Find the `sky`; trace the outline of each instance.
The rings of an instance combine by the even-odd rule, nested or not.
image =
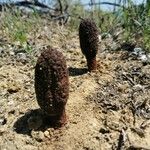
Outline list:
[[[112,10],[113,8],[113,6],[109,5],[101,5],[101,8],[105,10]],[[114,0],[95,0],[95,2],[111,2],[112,3],[116,1]],[[144,0],[132,0],[135,4],[139,4],[143,3]],[[91,1],[89,0],[81,0],[82,3],[85,4],[89,3]],[[119,0],[117,0],[117,1],[118,1]]]
[[[100,1],[100,2],[104,2],[105,1],[105,2],[114,2],[115,0],[95,0],[95,2],[99,2]],[[132,0],[134,2],[138,4],[143,2],[143,0]],[[82,3],[89,3],[90,2],[90,0],[81,0]],[[13,1],[13,0],[0,0],[0,2]],[[52,1],[52,0],[43,0],[43,1]],[[14,0],[14,1],[17,1],[17,0]],[[18,1],[21,1],[21,0],[18,0]],[[40,0],[39,0],[40,1]],[[41,0],[42,1],[42,0]],[[75,0],[74,0],[75,1]]]
[[[114,0],[95,0],[95,2],[112,2],[112,3],[116,1]],[[143,2],[143,0],[132,0],[135,4],[139,4]],[[81,0],[82,3],[86,3],[90,2],[90,0]]]
[[[101,5],[101,8],[105,10],[112,10],[113,8],[113,6],[107,5]],[[95,2],[112,2],[112,3],[116,1],[114,0],[95,0]],[[145,0],[132,0],[135,4],[139,4],[143,2]],[[90,3],[90,0],[79,0],[84,4]],[[0,0],[0,2],[14,1],[23,1],[21,0]],[[52,0],[38,0],[41,1],[47,2],[50,1],[54,1]],[[74,1],[75,1],[76,0],[74,0]]]

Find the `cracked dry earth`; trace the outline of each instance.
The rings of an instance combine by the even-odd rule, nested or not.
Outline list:
[[[150,149],[150,78],[150,65],[148,64],[144,65],[138,60],[129,56],[129,52],[125,51],[111,51],[101,50],[101,45],[98,55],[97,54],[98,67],[97,71],[90,73],[86,71],[86,62],[81,52],[79,45],[79,41],[77,33],[73,33],[69,41],[66,43],[67,47],[58,44],[57,40],[55,47],[60,47],[59,49],[65,55],[69,72],[70,94],[66,108],[68,117],[68,123],[63,127],[59,129],[55,129],[44,124],[41,117],[35,96],[34,87],[34,63],[30,59],[37,59],[37,55],[34,55],[27,61],[23,63],[16,59],[15,54],[9,53],[14,50],[9,46],[3,46],[4,51],[0,58],[0,150],[81,150],[105,150],[138,149]],[[38,118],[39,122],[42,127],[36,130],[31,130],[28,125],[28,121],[32,117]]]

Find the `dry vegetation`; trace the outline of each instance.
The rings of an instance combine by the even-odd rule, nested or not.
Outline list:
[[[6,26],[5,22],[1,22],[0,39],[0,149],[3,150],[63,150],[100,150],[143,149],[150,149],[150,82],[150,64],[141,61],[131,52],[120,48],[117,52],[113,50],[113,39],[110,37],[103,39],[99,44],[99,48],[97,56],[97,71],[91,73],[87,72],[86,60],[81,51],[79,41],[78,31],[70,30],[70,27],[62,26],[45,19],[31,17],[27,22],[25,17],[21,19],[27,24],[20,27],[19,20],[11,20],[12,16],[9,17],[11,26]],[[42,49],[47,46],[52,46],[62,52],[66,59],[69,72],[69,83],[70,81],[69,97],[66,109],[68,116],[68,124],[60,129],[55,129],[49,126],[48,122],[43,122],[41,113],[35,97],[34,84],[34,71],[35,63]],[[36,121],[35,130],[29,128],[29,120]],[[0,17],[4,20],[5,17],[2,13]],[[16,41],[16,37],[20,36]],[[108,50],[109,46],[112,50]]]

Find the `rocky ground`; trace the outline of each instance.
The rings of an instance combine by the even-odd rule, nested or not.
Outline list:
[[[99,51],[97,56],[98,66],[97,71],[91,73],[87,72],[86,61],[81,52],[79,44],[78,33],[70,31],[62,27],[49,25],[49,26],[44,25],[36,34],[34,40],[31,39],[30,43],[33,47],[33,51],[29,53],[16,44],[10,43],[0,36],[0,120],[0,150],[74,150],[106,150],[141,149],[150,150],[150,64],[141,62],[135,55],[133,57],[132,52],[121,50],[116,51],[106,49],[108,44],[111,47],[109,39],[102,40],[99,46]],[[34,68],[36,60],[43,47],[48,45],[52,46],[60,50],[65,55],[69,72],[70,89],[70,93],[66,109],[67,108],[68,122],[64,127],[57,129],[49,126],[43,122],[41,113],[35,97],[34,86]],[[32,130],[30,127],[30,121],[36,121],[36,125]]]

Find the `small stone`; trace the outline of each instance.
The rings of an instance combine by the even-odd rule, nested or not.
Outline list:
[[[150,113],[150,108],[147,108],[146,113]]]
[[[111,132],[107,129],[102,127],[103,128],[100,128],[99,132],[103,134],[109,133]]]
[[[14,86],[10,86],[7,90],[10,94],[17,93],[20,89],[20,87],[13,85]]]
[[[49,138],[50,134],[49,135],[49,131],[45,131],[44,134],[45,137]]]
[[[0,128],[0,136],[2,136],[6,131],[6,129],[4,128]]]
[[[111,49],[114,50],[116,50],[118,47],[117,43],[115,42],[114,41],[111,45]]]
[[[137,84],[133,86],[134,91],[138,91],[143,90],[143,86],[139,84]]]
[[[141,54],[143,55],[140,55],[138,59],[142,61],[143,62],[147,62],[148,60],[146,55],[145,54]]]
[[[129,88],[129,84],[127,83],[123,83],[125,84],[118,84],[118,91],[121,92],[125,92],[127,88],[128,89]]]
[[[101,35],[98,35],[99,42],[103,41],[102,40],[102,39]]]
[[[29,100],[29,96],[27,95],[24,96],[24,101],[25,101]]]
[[[0,125],[5,125],[7,121],[6,118],[0,118]]]
[[[131,53],[137,56],[140,55],[138,54],[142,52],[142,48],[134,48],[133,52]]]
[[[15,114],[15,109],[13,109],[9,111],[8,114]]]
[[[54,128],[49,128],[48,130],[49,134],[49,138],[50,137],[54,135],[54,130],[55,132]]]
[[[17,53],[17,57],[16,55],[17,60],[24,63],[25,62],[27,62],[27,57],[25,53]]]
[[[14,105],[14,101],[12,100],[8,102],[8,104],[9,106]]]
[[[42,142],[44,139],[44,135],[42,131],[36,131],[32,130],[31,135],[33,138],[39,142]]]
[[[13,56],[15,55],[14,51],[10,51],[9,53],[12,57]]]

